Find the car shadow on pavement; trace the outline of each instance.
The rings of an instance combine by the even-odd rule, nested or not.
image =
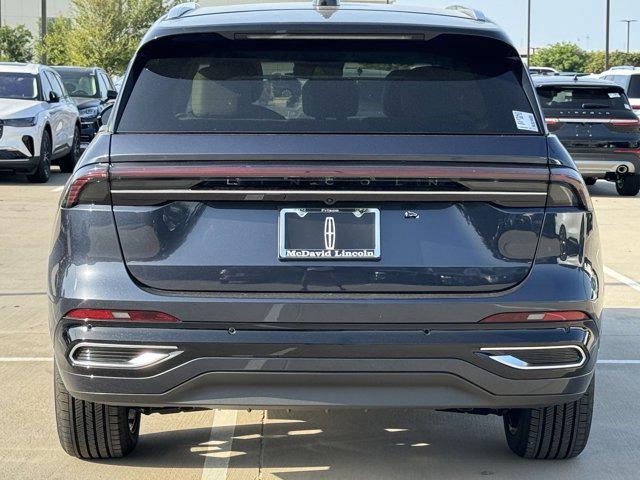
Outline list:
[[[35,187],[49,187],[53,188],[64,185],[71,174],[62,174],[57,166],[51,166],[51,176],[48,182],[39,184],[37,183],[33,184],[28,181],[26,175],[19,175],[7,172],[0,172],[0,185],[29,185]]]
[[[249,422],[232,427],[208,428],[145,434],[141,436],[138,449],[130,456],[117,462],[121,465],[140,467],[171,468],[202,467],[207,456],[228,460],[228,479],[249,478],[312,480],[321,479],[352,479],[381,480],[413,478],[456,479],[487,477],[494,479],[530,478],[534,479],[563,478],[599,478],[594,469],[602,460],[597,447],[593,445],[578,459],[567,461],[526,461],[511,453],[505,442],[501,418],[494,416],[474,416],[456,413],[419,410],[343,410],[328,411],[308,410],[295,411],[273,410],[266,412],[263,423],[257,415]],[[238,418],[256,413],[238,412]],[[231,446],[228,441],[232,434],[233,440]]]

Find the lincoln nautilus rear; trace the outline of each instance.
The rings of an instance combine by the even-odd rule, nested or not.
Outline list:
[[[596,219],[582,176],[558,139],[548,133],[528,72],[506,34],[480,12],[458,6],[442,10],[378,4],[338,4],[333,0],[314,3],[199,8],[193,4],[177,6],[151,28],[132,61],[120,96],[105,126],[81,158],[62,196],[49,265],[50,326],[55,352],[56,419],[62,447],[70,454],[84,459],[122,457],[137,444],[141,415],[206,408],[424,408],[501,416],[509,448],[525,458],[563,459],[579,455],[586,445],[591,420],[603,293],[601,260]]]

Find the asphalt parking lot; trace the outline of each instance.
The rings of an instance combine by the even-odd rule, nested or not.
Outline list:
[[[237,411],[217,411],[143,417],[139,447],[131,456],[114,462],[83,462],[67,456],[58,445],[53,410],[51,349],[47,324],[46,267],[52,225],[65,176],[55,171],[49,184],[34,185],[19,177],[0,176],[0,410],[0,479],[45,479],[227,479],[456,479],[479,478],[506,479],[637,479],[640,474],[640,327],[640,198],[618,198],[612,184],[600,182],[591,189],[598,215],[606,268],[607,306],[597,375],[595,416],[590,443],[581,457],[571,461],[526,461],[515,456],[506,448],[500,418],[425,411]]]

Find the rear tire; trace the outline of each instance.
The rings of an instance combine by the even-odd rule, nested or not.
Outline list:
[[[597,180],[597,178],[593,177],[588,177],[584,178],[586,185],[591,186],[596,184]]]
[[[57,367],[54,365],[54,376],[55,410],[58,435],[62,448],[70,455],[82,459],[104,459],[124,457],[133,451],[138,441],[140,422],[140,412],[134,409],[100,404],[77,399],[70,395],[63,383]]]
[[[35,172],[27,176],[28,181],[32,183],[46,183],[50,177],[52,152],[52,142],[50,134],[45,129],[41,142],[40,158]]]
[[[627,175],[622,177],[616,181],[616,189],[619,195],[624,196],[633,196],[637,195],[640,191],[640,175],[636,174],[631,175]]]
[[[587,443],[590,431],[593,410],[594,378],[589,387],[582,397],[578,401],[538,408],[510,410],[504,415],[504,426],[507,442],[512,451],[523,458],[534,459],[566,459],[578,456],[584,449]]]
[[[71,173],[73,170],[80,156],[80,130],[78,126],[76,126],[74,132],[74,136],[72,145],[71,149],[68,154],[58,160],[58,162],[61,172],[66,173]]]

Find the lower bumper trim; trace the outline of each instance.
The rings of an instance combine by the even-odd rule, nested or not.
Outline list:
[[[533,382],[521,381],[520,392],[505,396],[496,396],[468,379],[452,373],[333,373],[288,373],[210,372],[194,378],[163,394],[104,394],[86,391],[73,391],[73,396],[89,401],[116,405],[146,407],[163,407],[248,408],[263,409],[286,408],[469,408],[488,408],[492,409],[533,407],[575,400],[585,392],[591,380],[592,373],[569,379],[558,379]],[[549,393],[550,387],[557,393]]]

